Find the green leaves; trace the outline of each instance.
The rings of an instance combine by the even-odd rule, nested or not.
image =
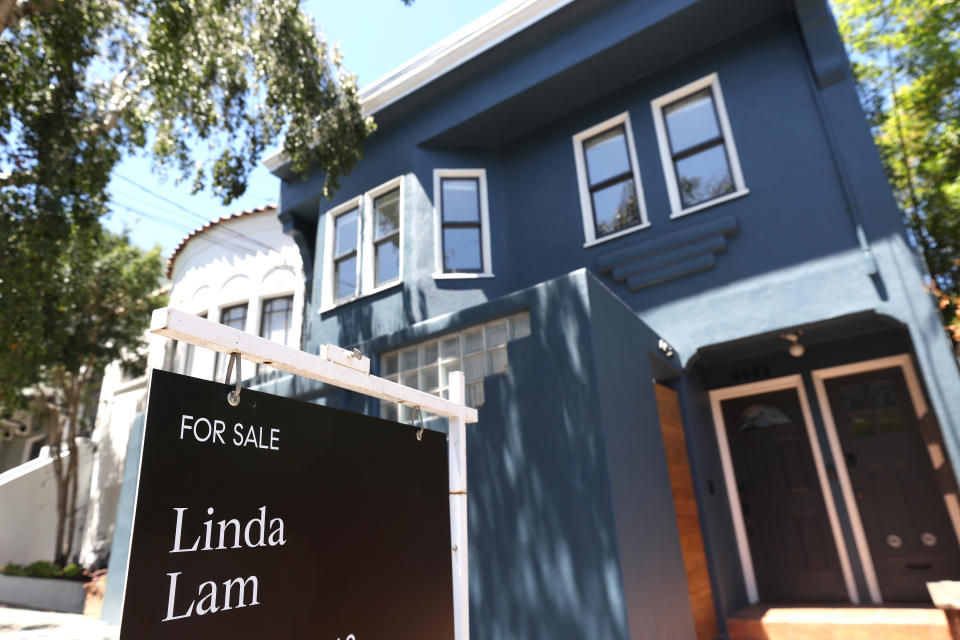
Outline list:
[[[923,253],[932,277],[931,290],[938,294],[945,324],[954,329],[953,336],[960,336],[960,318],[957,313],[960,296],[960,4],[949,0],[837,0],[838,24],[851,53],[861,98],[896,198],[907,223],[911,238]]]
[[[329,52],[296,0],[34,0],[22,3],[0,23],[0,389],[0,405],[12,405],[24,388],[48,377],[53,367],[69,373],[92,362],[99,367],[135,344],[157,300],[143,297],[157,285],[159,254],[139,254],[124,241],[101,231],[98,220],[106,211],[108,178],[123,155],[149,146],[158,170],[169,170],[196,189],[212,189],[226,204],[242,194],[265,149],[281,141],[294,171],[321,170],[328,191],[354,166],[373,123],[362,117],[354,79],[339,67],[339,56]]]

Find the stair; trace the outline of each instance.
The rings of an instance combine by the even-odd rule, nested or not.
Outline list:
[[[826,606],[822,607],[754,605],[738,610],[726,619],[729,640],[950,640],[951,636],[944,611],[932,607],[912,606],[896,607]]]

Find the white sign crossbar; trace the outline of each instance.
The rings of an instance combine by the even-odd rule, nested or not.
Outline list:
[[[238,352],[243,359],[267,365],[283,371],[390,401],[400,403],[449,418],[463,417],[466,423],[478,422],[476,409],[366,373],[337,360],[342,349],[331,345],[320,355],[311,354],[181,311],[167,307],[155,310],[152,315],[150,331],[162,336],[228,354]]]

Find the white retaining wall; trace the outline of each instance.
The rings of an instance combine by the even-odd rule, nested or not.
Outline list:
[[[56,493],[52,460],[47,454],[0,474],[0,566],[10,563],[27,564],[40,560],[54,561],[56,534]],[[91,470],[93,455],[93,444],[88,440],[81,438],[78,442],[79,457],[76,526],[73,552],[79,549],[89,499]],[[69,455],[64,455],[65,465]]]

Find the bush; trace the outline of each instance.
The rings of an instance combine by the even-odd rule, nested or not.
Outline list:
[[[74,580],[83,580],[87,579],[87,574],[79,565],[75,564],[68,565],[62,569],[47,561],[38,561],[25,566],[13,563],[9,563],[4,567],[0,571],[3,575],[43,578],[54,578]]]

